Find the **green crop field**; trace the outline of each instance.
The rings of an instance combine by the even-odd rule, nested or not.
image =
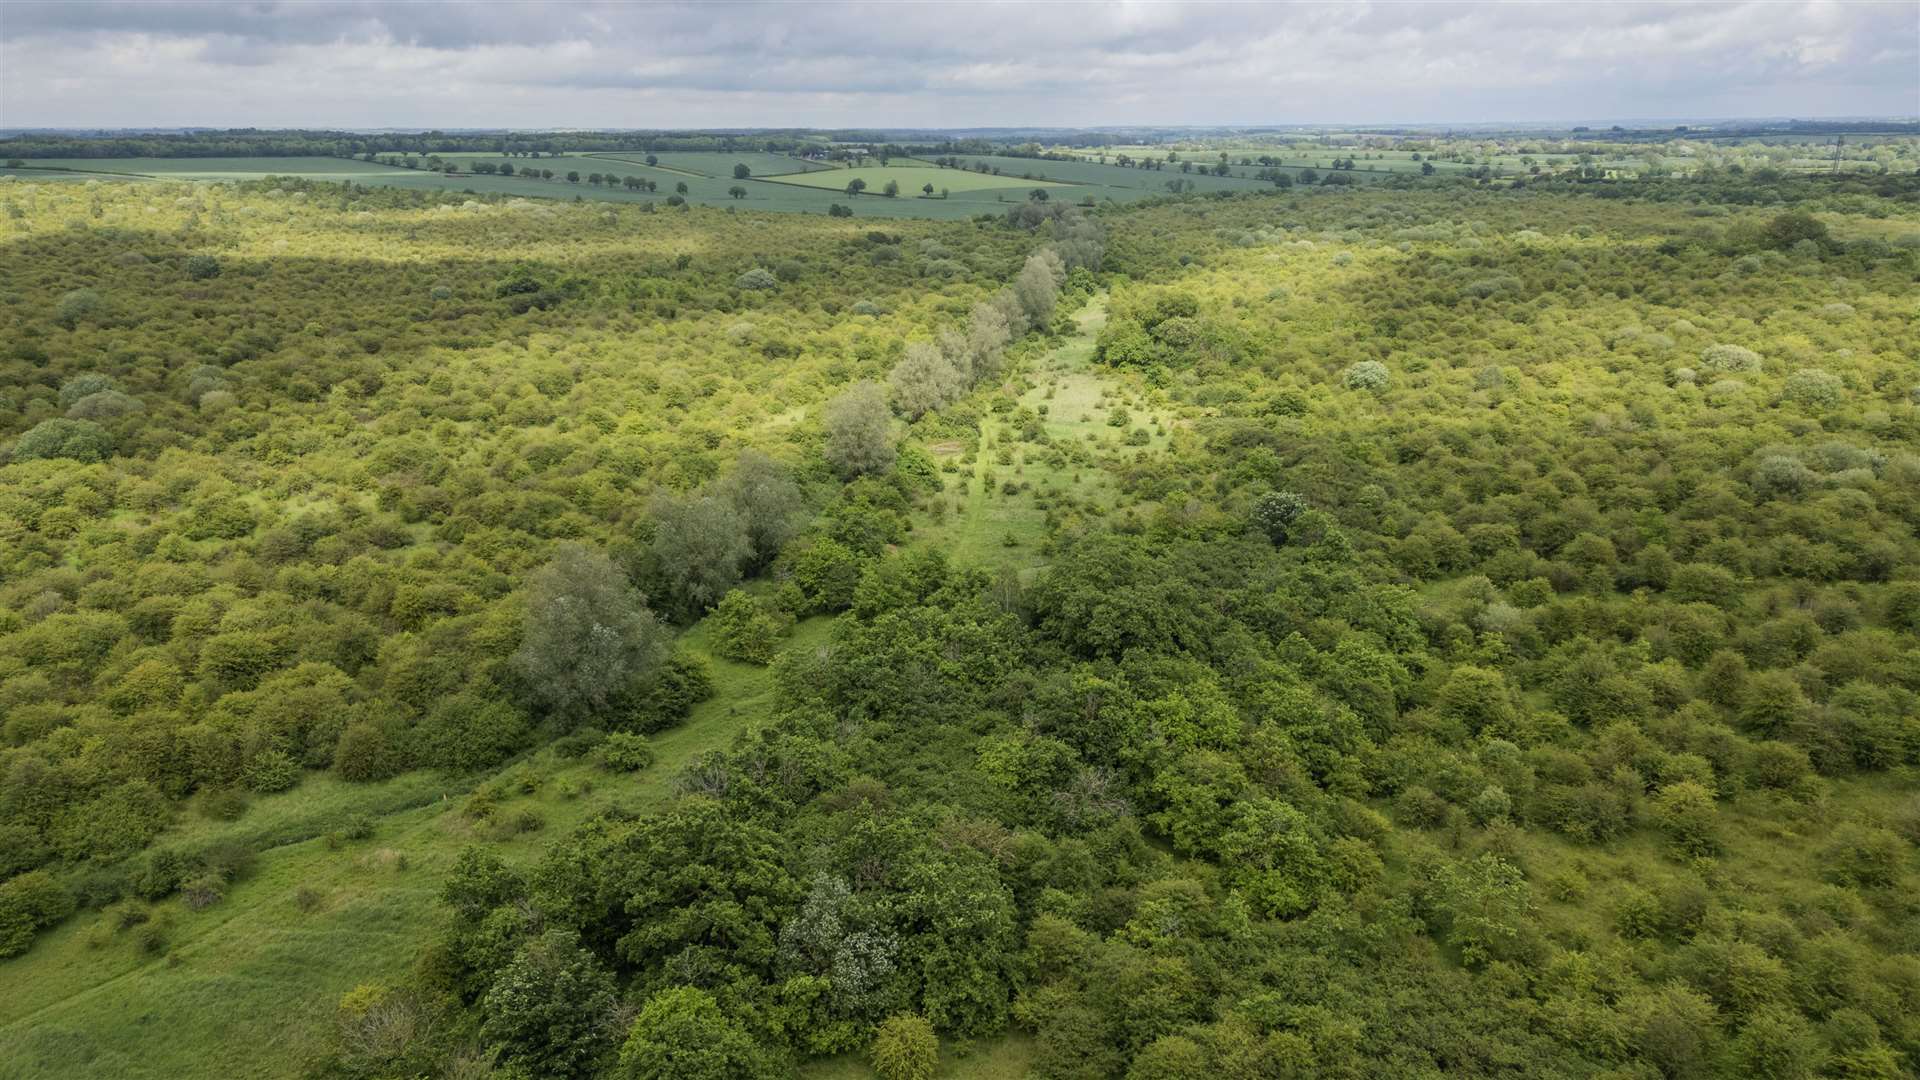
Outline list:
[[[923,185],[932,184],[937,193],[943,187],[954,193],[1001,189],[1027,190],[1066,186],[1058,182],[1034,181],[918,164],[883,166],[875,165],[774,177],[780,183],[839,190],[856,179],[866,182],[868,194],[878,194],[889,181],[899,184],[901,197],[923,195]]]
[[[1089,193],[1123,202],[1168,193],[1168,181],[1189,181],[1196,192],[1272,190],[1272,184],[1251,178],[1252,168],[1234,167],[1233,175],[1222,177],[1201,174],[1197,166],[1193,173],[1181,173],[1176,164],[1163,169],[1143,169],[1088,160],[1041,159],[995,155],[958,154],[962,171],[973,171],[976,164],[999,170],[994,179],[1011,179],[1017,183],[1047,180],[1100,189]]]
[[[662,170],[696,174],[715,178],[732,179],[735,164],[746,164],[755,176],[764,176],[832,170],[838,166],[781,154],[758,151],[745,151],[734,153],[679,151],[660,151],[653,154]],[[599,152],[579,156],[643,164],[648,155],[644,152]]]

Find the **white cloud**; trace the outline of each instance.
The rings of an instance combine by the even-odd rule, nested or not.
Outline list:
[[[0,126],[986,126],[1207,123],[1527,121],[1920,113],[1920,3],[1540,4],[1367,3],[1251,4],[1108,3],[677,4],[158,3],[0,3]]]

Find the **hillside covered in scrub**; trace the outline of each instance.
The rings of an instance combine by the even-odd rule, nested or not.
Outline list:
[[[26,1076],[1171,1078],[1370,1077],[1902,1077],[1920,1064],[1920,184],[1912,177],[1707,174],[1596,186],[1490,188],[1459,181],[1222,190],[1087,207],[1035,196],[948,221],[511,198],[292,179],[231,183],[0,180],[0,1074]]]

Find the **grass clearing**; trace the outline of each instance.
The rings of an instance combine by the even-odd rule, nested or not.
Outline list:
[[[0,1078],[281,1077],[298,1074],[323,1045],[338,997],[362,982],[397,980],[439,924],[439,883],[464,845],[487,842],[511,862],[533,863],[554,836],[610,805],[644,809],[668,798],[672,776],[701,753],[721,747],[769,713],[773,692],[769,669],[712,657],[702,623],[681,636],[682,646],[708,660],[717,691],[680,725],[651,738],[658,760],[647,770],[627,777],[541,751],[488,777],[449,779],[421,772],[368,786],[315,777],[284,794],[261,799],[236,823],[186,823],[178,840],[312,834],[260,852],[256,868],[219,903],[196,913],[175,899],[151,906],[152,923],[169,926],[164,948],[148,953],[136,940],[138,928],[113,932],[110,913],[86,912],[49,932],[7,967],[9,994],[0,995]],[[479,783],[499,779],[515,793],[500,805],[496,820],[531,811],[545,822],[541,830],[502,836],[462,814],[463,800]],[[359,813],[376,819],[371,838],[331,846],[322,834]],[[809,648],[826,641],[831,621],[820,617],[796,626],[787,647]]]
[[[1119,372],[1093,364],[1094,341],[1107,318],[1105,296],[1098,297],[1075,314],[1077,331],[1029,363],[1024,375],[1030,385],[1011,412],[986,414],[981,423],[981,445],[968,462],[966,445],[942,441],[927,448],[941,465],[947,489],[938,496],[949,508],[932,520],[916,523],[916,534],[949,554],[956,563],[1009,568],[1027,578],[1047,564],[1048,513],[1056,504],[1064,511],[1070,501],[1084,513],[1105,514],[1119,503],[1119,486],[1108,467],[1116,461],[1165,448],[1173,412],[1142,408],[1143,394]],[[1025,438],[1023,410],[1029,410],[1046,443]],[[1147,432],[1148,441],[1135,447],[1122,444],[1127,433],[1137,428]],[[1127,410],[1130,421],[1124,429],[1108,423],[1116,405]],[[1054,450],[1081,458],[1063,463],[1052,459]]]

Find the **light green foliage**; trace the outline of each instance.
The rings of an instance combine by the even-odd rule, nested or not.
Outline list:
[[[1355,363],[1344,370],[1341,377],[1343,385],[1349,389],[1356,389],[1376,392],[1385,389],[1390,380],[1389,372],[1385,365],[1377,361],[1368,360]]]
[[[870,1054],[875,1073],[883,1080],[932,1080],[939,1060],[939,1041],[931,1025],[922,1017],[908,1014],[891,1017],[880,1025],[872,1043]]]
[[[648,998],[636,1017],[618,1056],[621,1074],[632,1080],[747,1080],[768,1073],[762,1053],[742,1025],[724,1014],[710,994],[690,986],[661,990]]]
[[[746,592],[736,589],[726,595],[712,613],[710,624],[716,654],[734,660],[763,664],[771,661],[792,622],[792,617],[773,609]]]
[[[647,768],[655,761],[655,755],[646,737],[637,733],[615,732],[608,735],[598,749],[600,760],[608,769],[618,772],[633,772]]]
[[[829,200],[841,189],[786,186],[756,146],[738,216],[702,211],[743,158],[555,159],[602,203],[508,205],[486,185],[554,183],[480,173],[472,200],[373,187],[101,185],[7,182],[23,275],[6,342],[20,375],[0,389],[0,428],[10,442],[79,407],[112,441],[99,460],[16,458],[0,478],[0,873],[50,879],[86,910],[58,925],[12,917],[0,1040],[29,1075],[616,1073],[620,1040],[637,1075],[865,1074],[877,1024],[911,1014],[950,1036],[955,1075],[1900,1075],[1920,1052],[1913,957],[1900,899],[1913,891],[1914,561],[1908,176],[1767,179],[1747,152],[1702,139],[1687,181],[1632,183],[1629,162],[1563,161],[1511,191],[1513,139],[1299,158],[1388,186],[1056,211],[1079,191],[1015,199],[965,226],[756,214],[766,188]],[[611,680],[602,708],[559,714],[516,659],[540,626],[535,579],[573,543],[606,556],[581,590],[629,612],[637,592],[690,628],[637,679]],[[841,475],[824,403],[895,365],[918,340],[966,377],[944,406],[899,426],[882,394],[875,432],[902,451]],[[1280,135],[1216,175],[1214,147],[1157,147],[1154,167],[996,155],[1004,173],[1101,170],[1163,193],[1174,176],[1250,192],[1297,147]],[[803,624],[769,667],[721,655],[771,612],[845,612]],[[640,213],[603,179],[631,167],[689,187],[686,213]],[[1765,357],[1751,370],[1678,372],[1719,341]],[[853,202],[859,216],[979,200],[878,197],[886,177]],[[1254,509],[1272,492],[1298,495],[1280,546]],[[1373,361],[1391,378],[1351,394],[1341,373]],[[1837,399],[1807,399],[1793,371],[1838,379]],[[103,302],[63,324],[59,298],[81,288]],[[192,281],[184,259],[217,251],[222,273]],[[252,876],[211,852],[261,851]],[[734,288],[757,265],[778,288]]]

